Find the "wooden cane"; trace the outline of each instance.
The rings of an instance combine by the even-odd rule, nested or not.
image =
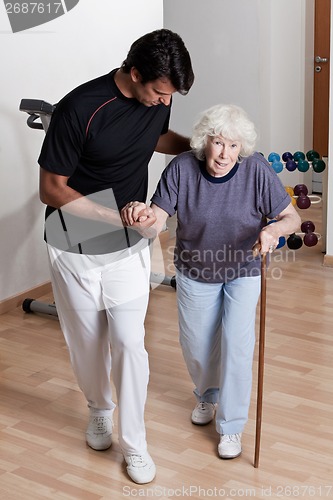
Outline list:
[[[258,468],[259,463],[260,443],[261,433],[262,411],[263,389],[264,363],[265,335],[266,305],[266,253],[261,256],[261,285],[260,308],[259,344],[258,374],[257,397],[256,420],[255,452],[254,461],[254,467]],[[260,247],[254,247],[254,254],[258,254]]]

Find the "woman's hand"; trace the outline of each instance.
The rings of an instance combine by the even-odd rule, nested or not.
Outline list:
[[[270,224],[264,228],[263,228],[259,235],[258,241],[255,243],[259,243],[260,247],[260,253],[263,254],[267,253],[271,253],[275,250],[279,243],[280,233],[274,229],[275,224]]]
[[[271,253],[275,250],[279,243],[279,237],[289,235],[294,232],[300,227],[301,221],[300,217],[291,203],[276,217],[276,221],[267,225],[262,229],[256,242],[260,244],[260,254]]]
[[[272,253],[275,250],[279,243],[279,239],[280,235],[276,231],[272,231],[273,228],[270,227],[275,224],[270,224],[262,229],[262,230],[259,234],[258,238],[252,248],[253,256],[256,257],[260,254]]]

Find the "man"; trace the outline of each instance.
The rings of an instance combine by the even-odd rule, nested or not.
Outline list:
[[[115,408],[110,385],[111,368],[117,394],[119,442],[127,465],[127,471],[132,480],[141,484],[152,481],[156,473],[155,465],[147,450],[144,415],[149,373],[148,358],[144,345],[144,321],[148,302],[150,266],[148,242],[137,231],[123,227],[119,212],[130,200],[145,201],[147,196],[148,164],[154,151],[174,155],[189,149],[189,140],[168,129],[172,97],[175,92],[186,94],[192,86],[194,78],[189,54],[181,38],[170,30],[162,29],[144,35],[133,43],[122,66],[105,75],[79,86],[62,99],[57,105],[44,141],[38,162],[40,166],[40,199],[47,205],[45,231],[54,294],[60,323],[69,351],[72,365],[80,387],[88,403],[90,417],[86,435],[87,445],[96,450],[105,450],[111,446],[112,440],[113,413]],[[155,220],[153,213],[148,211],[143,227],[149,227]]]

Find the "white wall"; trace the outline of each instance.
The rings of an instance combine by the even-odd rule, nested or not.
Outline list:
[[[246,0],[165,0],[164,1],[164,26],[180,33],[191,53],[195,76],[195,83],[185,100],[176,95],[172,121],[186,130],[187,134],[191,132],[193,121],[197,114],[209,106],[222,102],[233,102],[246,108],[255,121],[259,121],[260,105],[260,75],[259,52],[260,39],[258,9],[252,7],[258,3]]]
[[[43,220],[44,208],[38,198],[38,174],[37,159],[43,138],[43,131],[30,130],[26,125],[26,115],[18,111],[21,98],[33,98],[56,102],[66,93],[77,85],[107,72],[122,63],[132,42],[144,33],[163,27],[163,0],[128,0],[122,3],[111,0],[80,0],[79,4],[65,15],[53,21],[29,30],[13,34],[3,4],[0,8],[0,64],[1,70],[0,91],[0,159],[1,171],[0,196],[0,301],[38,285],[49,280],[43,237]],[[152,169],[158,176],[164,165],[164,156],[156,155],[152,163]]]

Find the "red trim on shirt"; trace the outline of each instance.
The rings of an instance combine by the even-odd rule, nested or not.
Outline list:
[[[91,122],[98,111],[103,107],[114,100],[118,98],[115,95],[115,97],[107,101],[97,108],[92,115],[89,120],[86,129],[86,137],[88,133],[88,132]]]

